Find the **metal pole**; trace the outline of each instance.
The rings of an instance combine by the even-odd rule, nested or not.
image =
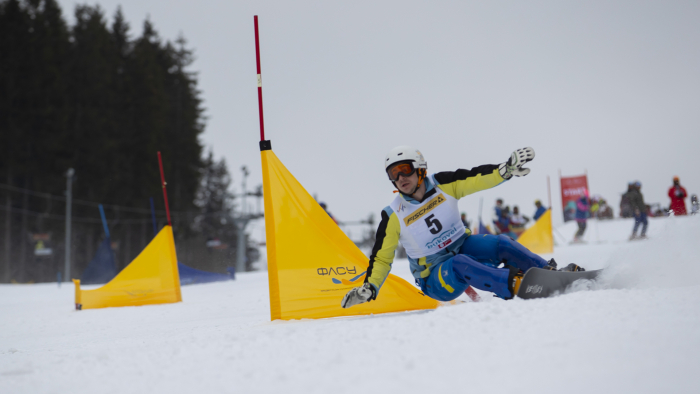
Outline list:
[[[236,222],[238,231],[237,238],[236,268],[236,272],[245,272],[246,268],[246,252],[245,229],[249,220],[247,213],[246,198],[247,191],[246,185],[247,177],[249,173],[246,166],[242,166],[241,169],[243,173],[242,184],[242,203],[241,216]]]
[[[249,171],[248,171],[246,166],[241,166],[241,170],[243,174],[242,187],[242,215],[246,215],[247,211],[246,199],[247,191],[246,183],[247,181],[247,176],[249,175]]]
[[[75,172],[73,168],[69,168],[66,174],[67,178],[66,203],[65,247],[65,262],[64,273],[65,271],[64,281],[69,282],[71,279],[70,273],[71,269],[71,232],[72,200],[72,182]]]
[[[10,282],[11,276],[11,194],[10,190],[7,190],[6,200],[5,221],[5,259],[4,278],[4,282]],[[7,176],[7,184],[11,186],[11,171],[8,165]]]
[[[236,274],[246,271],[245,262],[246,257],[245,229],[247,225],[247,218],[242,218],[235,221],[238,230],[237,239],[236,269]]]

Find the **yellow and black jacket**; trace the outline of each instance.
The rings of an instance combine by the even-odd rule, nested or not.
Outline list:
[[[430,198],[437,192],[436,187],[458,200],[470,194],[497,186],[505,181],[498,172],[498,165],[483,165],[469,170],[462,169],[452,172],[440,172],[427,177],[425,181],[426,189],[423,201]],[[397,216],[389,205],[381,213],[381,220],[377,229],[375,242],[370,259],[365,281],[371,284],[376,290],[375,295],[379,292],[391,269],[396,249],[399,242],[401,227]],[[412,273],[417,280],[428,277],[433,267],[453,256],[458,252],[465,239],[472,233],[467,229],[464,235],[446,248],[435,253],[418,259],[409,258],[410,266]],[[401,194],[408,203],[419,204],[420,202],[408,196]]]

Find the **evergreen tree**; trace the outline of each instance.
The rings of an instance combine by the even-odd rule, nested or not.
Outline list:
[[[11,223],[11,235],[13,244],[22,245],[12,251],[16,266],[29,267],[28,235],[35,232],[52,231],[54,241],[63,238],[65,203],[30,193],[35,192],[63,195],[66,183],[65,171],[72,166],[78,175],[73,187],[74,205],[73,209],[76,256],[90,256],[94,248],[89,245],[102,228],[96,214],[96,206],[78,202],[84,200],[122,206],[122,211],[114,210],[112,236],[122,245],[118,253],[121,264],[128,263],[145,244],[148,199],[162,194],[156,151],[162,151],[179,254],[205,266],[214,259],[219,268],[232,264],[236,232],[232,216],[232,197],[229,193],[230,178],[224,162],[213,160],[211,153],[203,159],[199,138],[204,129],[204,111],[197,86],[197,74],[189,70],[195,58],[182,35],[173,43],[162,40],[151,22],[146,19],[142,36],[132,39],[121,8],[117,9],[110,26],[99,6],[78,5],[75,10],[75,25],[68,28],[56,0],[0,0],[0,170],[1,182],[28,189],[28,193],[0,191],[2,202],[11,201],[12,214],[1,213],[3,223]],[[207,237],[218,237],[231,246],[227,251],[200,258]],[[53,264],[59,268],[62,263],[61,242],[57,242],[58,248]],[[41,273],[27,269],[25,279],[41,280]],[[44,279],[54,279],[56,270],[48,266]],[[52,224],[45,226],[44,218],[53,218]],[[162,200],[157,198],[159,209],[163,209]]]
[[[72,128],[74,165],[82,181],[76,184],[76,192],[90,200],[102,199],[106,196],[119,197],[120,189],[115,182],[103,182],[103,178],[110,179],[114,177],[112,163],[118,159],[119,152],[116,148],[119,138],[116,127],[116,81],[118,62],[118,55],[100,7],[77,6],[75,11],[76,23],[72,30],[72,38],[70,80],[70,90],[72,118],[69,124]]]
[[[163,68],[168,70],[166,77],[166,89],[169,100],[168,126],[168,149],[177,153],[178,160],[172,163],[172,169],[178,178],[196,180],[199,176],[198,167],[188,164],[198,162],[202,155],[202,148],[199,142],[199,135],[204,131],[203,117],[199,92],[196,88],[196,73],[186,71],[187,67],[191,65],[194,60],[192,51],[186,48],[186,39],[181,35],[176,42],[177,48],[167,42],[161,59]],[[174,193],[178,201],[192,201],[195,197],[193,192],[197,190],[197,182],[183,183],[176,186]]]
[[[223,229],[228,227],[232,224],[231,215],[233,208],[233,196],[228,190],[232,181],[224,159],[217,162],[213,158],[213,154],[210,150],[203,162],[204,166],[200,169],[200,182],[196,196],[195,203],[199,209],[200,213],[195,219],[194,224],[196,230],[202,232],[208,239],[221,237],[223,234]]]
[[[55,0],[28,0],[25,5],[31,21],[30,32],[29,55],[22,67],[24,72],[29,78],[25,93],[27,96],[22,111],[24,117],[21,128],[21,141],[14,147],[21,163],[15,171],[25,179],[22,185],[31,185],[35,182],[48,183],[49,187],[65,184],[61,176],[67,168],[59,164],[70,158],[66,148],[70,143],[65,140],[68,115],[67,104],[67,75],[69,51],[69,32],[59,7]],[[54,158],[51,164],[44,158]]]
[[[204,165],[200,171],[200,182],[197,192],[195,202],[199,209],[199,214],[194,219],[191,227],[194,231],[203,235],[206,240],[209,254],[213,260],[213,268],[220,272],[225,272],[226,266],[233,266],[236,252],[238,230],[232,215],[234,196],[228,191],[232,181],[224,159],[217,162],[213,158],[213,153],[210,151],[204,161]]]
[[[26,50],[30,45],[30,30],[31,22],[28,14],[22,9],[18,0],[10,0],[5,2],[0,2],[0,62],[0,131],[0,167],[4,175],[10,167],[17,166],[17,158],[13,153],[19,141],[19,131],[22,127],[22,121],[23,103],[26,99],[27,78],[20,77],[29,55]]]

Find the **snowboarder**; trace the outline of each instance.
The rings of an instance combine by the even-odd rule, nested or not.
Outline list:
[[[648,224],[647,215],[647,209],[641,191],[641,183],[637,181],[633,183],[633,187],[629,193],[629,201],[634,213],[635,224],[634,225],[632,234],[629,239],[631,240],[638,239],[646,239],[646,233]],[[638,238],[636,234],[640,224],[642,224],[641,234]]]
[[[669,189],[668,194],[671,200],[670,210],[673,211],[673,215],[687,215],[686,205],[684,199],[687,198],[687,193],[685,189],[680,184],[678,175],[673,178],[673,186]]]
[[[691,197],[691,215],[693,215],[698,214],[698,213],[700,210],[700,205],[698,201],[698,196],[695,194],[694,193]]]
[[[548,262],[507,236],[482,234],[472,236],[459,219],[458,200],[470,194],[494,187],[512,178],[527,175],[531,169],[523,168],[524,164],[535,158],[535,151],[531,148],[517,149],[506,162],[494,165],[483,165],[470,170],[462,169],[452,172],[441,172],[426,176],[427,164],[421,152],[408,146],[399,146],[388,152],[385,161],[385,171],[399,193],[392,203],[382,211],[374,245],[363,285],[350,290],[341,301],[341,307],[346,308],[376,299],[391,269],[395,251],[399,242],[404,246],[409,257],[410,267],[417,284],[427,296],[442,301],[450,301],[462,294],[469,286],[494,293],[501,298],[510,299],[517,293],[522,273],[533,267],[548,269],[556,269],[556,263],[553,259]],[[574,271],[584,271],[581,267],[572,264],[561,270]]]

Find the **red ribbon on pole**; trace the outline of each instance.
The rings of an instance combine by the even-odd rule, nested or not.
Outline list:
[[[168,221],[168,225],[172,226],[171,221],[168,202],[166,184],[164,176],[164,172],[163,167],[161,153],[159,150],[157,153],[158,155],[159,165],[162,184],[164,198],[167,217]]]
[[[259,39],[258,24],[258,16],[256,15],[254,16],[255,36],[256,57],[257,67],[258,96],[259,109],[260,127],[261,142],[265,140],[264,135],[263,105],[262,94],[261,68],[260,55]]]

